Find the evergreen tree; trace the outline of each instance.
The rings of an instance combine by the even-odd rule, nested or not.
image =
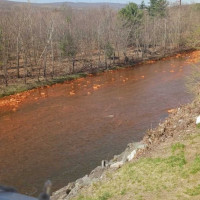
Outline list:
[[[133,24],[139,24],[141,22],[143,15],[143,11],[140,9],[139,8],[137,4],[133,3],[129,3],[126,7],[121,9],[119,13],[121,17],[125,19],[126,20],[128,21],[126,22],[131,22]]]
[[[63,57],[67,57],[72,58],[76,56],[77,52],[77,47],[75,43],[74,39],[70,34],[66,34],[60,43],[60,48],[62,52],[62,55]]]
[[[166,16],[166,9],[168,5],[168,4],[167,0],[150,0],[150,5],[148,9],[149,13],[149,15],[154,17],[155,16],[159,16],[163,17]]]

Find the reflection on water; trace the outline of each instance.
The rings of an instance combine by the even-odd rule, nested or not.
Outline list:
[[[8,185],[13,185],[22,192],[36,195],[42,187],[43,182],[48,178],[52,179],[54,186],[54,190],[59,188],[91,171],[95,167],[100,164],[102,159],[111,159],[114,154],[118,154],[126,147],[127,143],[141,140],[146,129],[156,125],[167,116],[171,109],[189,101],[191,97],[185,90],[184,83],[184,79],[190,68],[186,62],[186,58],[179,57],[173,58],[138,66],[134,68],[121,69],[116,71],[110,71],[94,76],[90,76],[73,81],[27,92],[0,100],[0,183]]]

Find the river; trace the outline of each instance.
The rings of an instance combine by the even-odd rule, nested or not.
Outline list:
[[[19,191],[33,196],[38,194],[42,189],[43,184],[45,180],[51,179],[53,183],[53,190],[60,188],[88,173],[94,168],[99,165],[103,159],[111,159],[114,155],[122,152],[128,143],[141,140],[147,129],[154,127],[168,115],[168,110],[176,107],[191,101],[192,97],[187,91],[184,84],[186,75],[188,74],[191,68],[187,61],[189,55],[177,56],[159,61],[107,72],[90,76],[62,84],[57,84],[51,87],[36,89],[26,93],[22,102],[15,99],[16,95],[0,99],[0,102],[6,101],[13,105],[12,102],[18,103],[18,106],[11,109],[7,104],[0,108],[0,184],[15,186]]]

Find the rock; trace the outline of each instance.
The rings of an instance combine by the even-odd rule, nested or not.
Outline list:
[[[143,143],[137,143],[139,144],[135,147],[138,149],[145,149],[147,145]]]
[[[137,151],[135,150],[133,150],[127,157],[128,161],[131,161],[134,157],[135,156]]]
[[[102,176],[103,173],[106,168],[103,168],[99,166],[97,167],[90,173],[89,177],[94,181],[98,179]]]
[[[196,125],[200,123],[200,117],[199,115],[196,119]]]
[[[104,168],[108,166],[109,166],[109,162],[106,160],[102,160],[101,165],[102,168]]]
[[[110,168],[119,168],[125,163],[123,161],[119,161],[119,162],[114,163],[110,165]]]
[[[67,196],[71,191],[71,189],[67,189],[66,192]]]
[[[66,193],[65,191],[66,196],[61,195],[65,198],[62,198],[66,200],[73,198],[72,197],[76,196],[79,190],[85,186],[90,185],[92,182],[91,178],[87,175],[85,176],[84,177],[77,180],[75,181],[77,182],[68,184],[67,188],[65,188],[66,190],[65,189]]]
[[[75,182],[75,187],[82,187],[91,183],[91,180],[88,175],[85,175],[85,176],[79,179]]]
[[[105,117],[109,118],[113,118],[115,116],[113,115],[109,115]]]
[[[117,161],[119,159],[120,155],[114,155],[113,159],[111,160],[113,161]]]

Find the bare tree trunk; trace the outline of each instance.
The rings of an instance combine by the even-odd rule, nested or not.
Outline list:
[[[104,49],[104,56],[106,69],[108,69],[107,58],[107,57]]]
[[[52,72],[51,75],[53,79],[54,76],[54,50],[52,38],[51,39],[51,49],[52,63]]]
[[[113,54],[113,64],[115,64],[115,51]]]
[[[5,56],[4,59],[4,64],[3,62],[4,66],[3,65],[4,73],[4,77],[5,85],[8,86],[8,77],[7,64],[7,60]]]
[[[27,63],[27,56],[25,52],[24,54],[24,82],[26,85],[27,81],[28,72]]]
[[[47,49],[46,49],[44,54],[43,67],[43,74],[44,78],[46,78],[46,74],[47,64],[46,66],[47,58]]]
[[[20,70],[19,61],[20,57],[19,52],[19,35],[17,38],[17,78],[20,78]]]
[[[75,65],[75,59],[73,57],[72,62],[72,72],[74,75]]]

